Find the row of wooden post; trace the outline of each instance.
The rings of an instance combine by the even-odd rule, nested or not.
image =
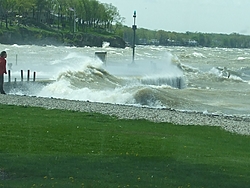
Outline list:
[[[8,81],[10,84],[11,80],[11,72],[12,71],[8,70]],[[30,80],[30,70],[28,70],[27,73],[27,82],[31,81]],[[23,74],[23,70],[21,70],[21,82],[23,82],[24,78]],[[34,72],[33,75],[33,82],[35,82],[36,76],[36,72]],[[16,79],[15,77],[15,81],[16,83]]]

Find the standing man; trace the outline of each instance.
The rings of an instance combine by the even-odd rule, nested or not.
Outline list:
[[[6,59],[4,59],[8,56],[7,55],[6,51],[2,51],[0,55],[0,93],[2,94],[6,94],[4,90],[3,89],[4,78],[4,74],[7,74],[6,67]]]

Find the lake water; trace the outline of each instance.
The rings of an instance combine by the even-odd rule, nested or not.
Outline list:
[[[187,111],[195,111],[207,113],[248,116],[250,111],[250,102],[249,98],[250,94],[250,49],[195,48],[179,47],[145,46],[137,46],[135,53],[135,61],[132,63],[132,48],[127,48],[123,49],[111,48],[106,44],[101,48],[89,47],[79,48],[73,47],[38,46],[26,45],[4,45],[0,44],[1,50],[6,50],[8,54],[7,62],[8,66],[12,73],[11,77],[20,80],[20,70],[24,70],[24,76],[29,69],[32,77],[34,70],[38,80],[54,80],[54,82],[43,87],[30,86],[26,91],[13,89],[9,93],[20,95],[30,95],[88,101],[144,106],[158,108],[170,108]],[[106,63],[104,63],[94,55],[98,51],[103,51],[107,52]],[[7,81],[7,74],[4,80]]]

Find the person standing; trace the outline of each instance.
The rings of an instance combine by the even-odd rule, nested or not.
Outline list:
[[[7,74],[6,67],[6,61],[7,55],[6,51],[2,51],[0,55],[0,93],[2,94],[6,94],[4,90],[3,91],[4,78],[4,74]]]

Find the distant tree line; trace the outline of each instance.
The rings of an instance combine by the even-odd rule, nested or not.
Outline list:
[[[42,28],[46,25],[45,29],[51,28],[57,31],[74,33],[81,32],[89,32],[93,31],[97,33],[112,34],[120,36],[129,43],[132,43],[133,37],[133,31],[131,27],[125,26],[123,25],[124,19],[119,13],[118,9],[111,4],[101,3],[97,0],[0,0],[0,29],[18,26],[33,26]],[[138,27],[136,34],[136,44],[147,45],[179,46],[190,46],[213,47],[238,48],[250,48],[250,36],[237,34],[238,33],[227,34],[223,34],[191,32],[181,33],[159,30],[150,30]]]
[[[23,24],[28,19],[55,27],[61,30],[69,30],[74,32],[79,31],[83,31],[89,28],[96,29],[100,28],[105,30],[114,32],[112,30],[116,24],[120,26],[123,21],[125,19],[121,17],[117,8],[111,4],[101,3],[96,0],[0,0],[0,10],[1,22],[4,23],[6,28],[10,25],[16,22]]]
[[[250,48],[250,35],[241,35],[237,33],[227,34],[206,33],[194,32],[179,33],[175,32],[166,31],[162,30],[154,31],[142,28],[136,29],[136,44],[148,45],[152,45],[175,46],[190,46],[211,47],[234,48]],[[133,33],[132,29],[128,27],[123,27],[123,35],[124,39],[130,43],[132,43]]]

